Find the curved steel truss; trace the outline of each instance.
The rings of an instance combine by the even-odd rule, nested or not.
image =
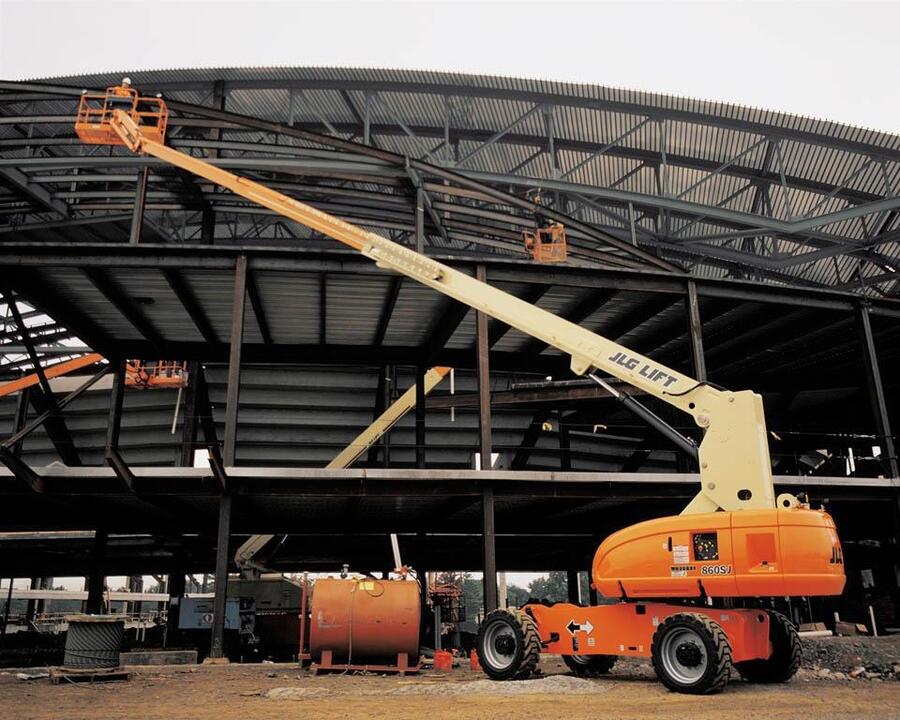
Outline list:
[[[900,138],[776,113],[592,87],[447,74],[298,68],[278,70],[165,71],[130,75],[142,92],[162,92],[173,110],[169,143],[264,182],[318,207],[432,253],[521,256],[520,233],[533,223],[534,195],[540,192],[545,213],[560,218],[570,229],[572,264],[728,277],[892,295],[900,289],[900,196]],[[236,197],[146,158],[79,144],[72,130],[75,100],[83,88],[101,88],[121,78],[112,74],[45,83],[0,83],[0,241],[156,242],[278,245],[326,241]]]

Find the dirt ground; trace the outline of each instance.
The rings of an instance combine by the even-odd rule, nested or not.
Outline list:
[[[821,677],[813,665],[802,669],[791,683],[774,686],[751,685],[734,678],[722,695],[695,697],[670,693],[654,680],[650,665],[636,661],[621,661],[607,678],[583,681],[568,674],[558,657],[544,657],[543,679],[521,683],[494,683],[465,667],[443,675],[428,670],[408,677],[319,675],[285,664],[135,668],[132,680],[105,683],[51,685],[47,678],[21,682],[12,670],[0,675],[0,717],[18,720],[112,718],[224,720],[319,718],[459,720],[465,718],[506,720],[552,718],[580,719],[619,718],[762,719],[810,717],[836,719],[900,718],[900,681],[879,679],[839,679]]]

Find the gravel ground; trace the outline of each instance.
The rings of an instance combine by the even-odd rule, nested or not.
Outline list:
[[[136,668],[130,682],[51,685],[47,679],[17,680],[14,671],[0,674],[0,720],[94,720],[104,718],[151,720],[281,720],[298,716],[306,720],[344,718],[360,720],[456,720],[465,716],[482,720],[613,720],[668,720],[675,717],[696,720],[792,720],[814,714],[826,720],[900,720],[900,683],[873,672],[896,659],[900,639],[839,638],[806,642],[803,668],[794,682],[778,685],[755,685],[733,678],[722,695],[692,696],[671,693],[658,683],[647,660],[620,661],[609,676],[591,681],[572,677],[557,656],[542,657],[543,678],[497,684],[464,667],[445,675],[429,671],[406,677],[374,675],[315,675],[290,664]],[[857,661],[868,670],[851,680]],[[836,669],[822,667],[822,662],[833,662]]]
[[[842,680],[850,679],[889,680],[900,680],[900,635],[879,638],[857,637],[804,638],[802,643],[803,651],[800,679],[816,676],[828,679]]]
[[[544,677],[512,682],[497,682],[486,679],[471,680],[463,682],[448,682],[444,679],[425,676],[421,679],[400,681],[392,688],[372,688],[370,693],[354,691],[353,695],[370,694],[385,696],[434,695],[443,696],[462,696],[479,695],[508,696],[550,694],[595,694],[610,689],[613,683],[578,678],[568,675],[549,675]],[[336,689],[283,687],[278,687],[263,693],[264,697],[277,700],[294,699],[305,699],[311,697],[335,696],[347,693]]]

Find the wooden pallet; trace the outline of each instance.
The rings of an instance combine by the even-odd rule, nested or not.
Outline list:
[[[123,667],[111,668],[77,668],[53,667],[49,670],[51,683],[56,684],[63,682],[102,682],[118,680],[130,680],[132,673]]]
[[[402,675],[418,673],[421,668],[421,664],[410,665],[407,653],[398,653],[396,664],[342,664],[333,662],[333,654],[331,650],[323,650],[319,661],[314,667],[314,674],[334,672],[362,672],[385,673],[396,673]]]

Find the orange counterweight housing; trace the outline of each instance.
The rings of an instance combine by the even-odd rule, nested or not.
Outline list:
[[[832,518],[824,511],[798,508],[751,510],[665,517],[635,524],[607,537],[597,550],[592,564],[592,576],[595,588],[605,596],[623,598],[779,596],[815,596],[840,595],[845,583],[842,549]]]
[[[311,602],[309,650],[313,662],[321,662],[323,653],[330,650],[333,663],[394,663],[399,655],[406,654],[411,664],[418,662],[421,606],[418,583],[410,580],[383,580],[368,578],[320,579],[314,583]]]

